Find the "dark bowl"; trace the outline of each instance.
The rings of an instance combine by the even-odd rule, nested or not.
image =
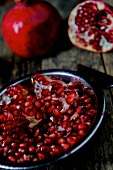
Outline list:
[[[92,88],[96,95],[98,103],[98,113],[94,122],[92,126],[85,136],[74,146],[69,149],[71,150],[65,151],[67,152],[61,154],[58,156],[54,157],[51,159],[46,160],[39,162],[30,162],[22,164],[23,163],[14,163],[6,161],[1,155],[0,157],[0,168],[9,169],[21,169],[19,170],[28,169],[40,168],[46,166],[47,166],[56,162],[63,160],[71,155],[72,155],[82,149],[91,139],[95,134],[99,128],[102,122],[104,116],[105,108],[105,97],[104,97],[102,89],[99,87],[97,82],[93,79],[78,73],[78,72],[70,70],[57,69],[47,70],[39,71],[36,73],[42,74],[47,76],[51,76],[53,75],[61,79],[66,82],[68,82],[74,79],[75,78],[79,79],[82,83]],[[6,88],[12,85],[15,85],[19,83],[25,84],[29,83],[29,82],[34,75],[34,73],[27,75],[19,78],[4,86],[0,91],[0,95],[2,95],[6,90]]]

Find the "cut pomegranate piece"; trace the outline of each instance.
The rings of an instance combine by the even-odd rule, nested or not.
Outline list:
[[[97,0],[87,0],[87,1],[80,3],[72,10],[69,16],[68,21],[69,28],[68,29],[68,34],[69,38],[72,43],[73,44],[79,48],[87,50],[94,52],[105,52],[109,51],[113,49],[113,8],[109,5],[104,2]]]

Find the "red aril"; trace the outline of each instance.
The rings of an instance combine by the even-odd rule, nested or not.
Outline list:
[[[68,20],[68,26],[69,24],[68,33],[69,38],[73,45],[77,46],[79,48],[87,50],[94,52],[105,52],[109,51],[113,49],[113,8],[109,5],[104,2],[97,0],[88,0],[78,4],[70,13]]]
[[[43,55],[48,53],[54,45],[57,40],[59,34],[59,30],[61,22],[61,17],[59,13],[49,2],[37,0],[38,1],[32,0],[31,1],[25,0],[15,0],[16,4],[11,8],[10,8],[5,15],[3,19],[2,26],[2,34],[5,41],[11,50],[15,53],[21,57],[27,58],[28,57],[35,57],[39,55]]]

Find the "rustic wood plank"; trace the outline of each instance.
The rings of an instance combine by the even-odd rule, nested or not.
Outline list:
[[[107,75],[108,74],[113,76],[113,51],[112,51],[108,53],[104,53],[103,56],[103,60],[105,67]],[[113,101],[113,88],[111,88],[111,92],[112,96],[111,95]]]
[[[66,51],[61,51],[58,55],[50,57],[43,59],[42,64],[42,69],[48,69],[52,68],[56,69],[60,68],[67,69],[71,69],[76,70],[76,65],[80,63],[85,65],[99,70],[103,72],[104,72],[103,64],[101,58],[100,54],[96,53],[89,52],[87,51],[81,50],[75,47],[72,47],[72,48]]]
[[[106,70],[106,73],[113,76],[113,52],[108,52],[110,53],[104,53],[103,55],[103,59]]]

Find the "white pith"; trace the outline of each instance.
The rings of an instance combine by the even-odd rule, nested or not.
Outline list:
[[[77,14],[78,9],[80,9],[80,7],[86,3],[86,2],[84,2],[82,3],[77,5],[71,12],[69,17],[68,22],[69,27],[68,32],[69,37],[72,43],[78,47],[84,49],[95,52],[96,52],[98,51],[97,50],[92,48],[92,47],[89,43],[90,40],[94,40],[94,35],[93,33],[90,37],[88,34],[91,28],[90,26],[89,29],[83,33],[81,33],[77,34],[78,28],[78,27],[75,23],[75,18]],[[105,35],[101,35],[100,44],[98,45],[102,46],[102,50],[97,52],[105,52],[108,51],[113,48],[113,43],[108,42],[104,36]],[[106,28],[105,32],[109,32],[112,28],[113,31],[113,15],[108,14],[107,17],[109,20],[110,18],[111,24],[109,25],[105,25],[107,26],[107,30]],[[98,9],[101,10],[105,8],[105,7],[104,3],[98,1],[98,3],[96,1],[92,3],[94,3],[97,4]],[[81,42],[77,40],[77,36],[81,37],[80,38],[85,40],[86,43],[87,41],[87,46],[84,46]],[[92,2],[91,1],[87,1],[87,2],[88,3]],[[93,29],[93,26],[92,27]]]
[[[4,93],[0,101],[0,105],[3,105],[4,101],[6,104],[10,104],[11,102],[10,96],[9,98],[5,93]]]

